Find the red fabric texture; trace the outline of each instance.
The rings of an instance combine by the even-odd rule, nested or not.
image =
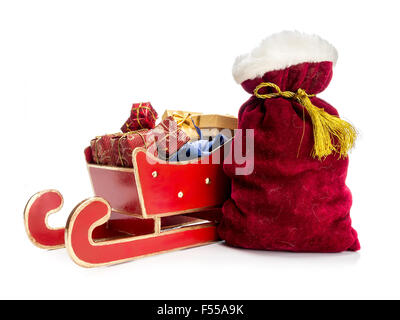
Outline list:
[[[191,139],[186,135],[183,130],[179,129],[172,117],[168,117],[151,130],[144,129],[126,133],[120,133],[101,136],[96,138],[91,141],[91,147],[92,157],[95,163],[105,165],[124,167],[133,167],[132,158],[132,154],[133,150],[139,147],[145,147],[149,152],[155,156],[159,155],[167,159],[169,155],[175,153],[185,144]]]
[[[334,153],[321,161],[311,157],[314,141],[311,119],[301,105],[295,101],[283,98],[261,99],[253,96],[243,104],[239,112],[239,129],[254,129],[254,171],[249,175],[235,175],[235,169],[243,165],[238,164],[233,160],[232,164],[224,163],[224,171],[232,180],[231,198],[224,203],[223,216],[219,229],[219,235],[229,245],[246,248],[269,250],[300,252],[325,252],[358,251],[360,247],[356,231],[351,226],[350,210],[352,203],[351,193],[345,183],[348,166],[348,158],[340,159]],[[242,86],[248,92],[252,94],[256,86],[262,82],[271,82],[279,86],[282,91],[287,90],[295,92],[301,87],[309,94],[318,94],[327,87],[332,77],[332,62],[321,62],[319,63],[304,63],[276,71],[268,72],[261,77],[243,82]],[[321,99],[314,97],[310,99],[314,105],[333,115],[338,115],[336,109]],[[242,145],[246,140],[245,131],[237,133],[242,135]],[[271,92],[267,89],[259,93]],[[304,137],[301,141],[304,127]]]
[[[142,129],[151,129],[155,127],[155,123],[158,116],[157,112],[155,110],[152,106],[150,102],[146,102],[144,103],[136,103],[132,105],[131,112],[130,116],[121,128],[121,131],[125,133],[127,132],[136,131]]]

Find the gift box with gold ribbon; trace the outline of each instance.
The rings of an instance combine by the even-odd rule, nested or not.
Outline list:
[[[162,117],[164,119],[169,116],[172,116],[177,123],[180,128],[193,140],[201,139],[202,135],[209,136],[216,136],[224,129],[229,129],[231,132],[232,137],[233,135],[233,130],[237,128],[238,121],[236,117],[229,115],[209,114],[205,114],[198,112],[184,111],[170,110],[166,110]]]
[[[132,154],[133,150],[139,147],[143,147],[157,156],[157,152],[153,137],[149,132],[151,130],[145,129],[140,130],[124,133],[119,136],[112,139],[111,142],[112,164],[113,166],[124,167],[133,167],[132,158]]]
[[[238,118],[234,116],[230,115],[210,114],[199,114],[197,115],[193,115],[192,118],[194,125],[201,129],[202,132],[205,137],[214,137],[222,132],[225,136],[229,136],[228,132],[230,132],[226,130],[230,130],[231,138],[234,134],[234,130],[238,128]]]
[[[155,123],[158,116],[157,112],[155,110],[152,106],[150,102],[143,103],[136,103],[132,105],[131,111],[131,115],[121,128],[121,131],[125,133],[128,132],[144,129],[151,129],[155,127]]]
[[[193,121],[192,118],[194,115],[198,115],[202,114],[198,112],[194,112],[175,110],[166,110],[163,115],[162,118],[163,120],[167,118],[168,117],[172,117],[176,122],[179,128],[185,132],[190,138],[192,140],[197,140],[201,138],[201,133],[199,129],[195,126]]]
[[[113,158],[112,153],[112,145],[114,140],[120,138],[122,135],[122,133],[116,133],[114,134],[109,134],[101,136],[97,136],[96,138],[92,139],[90,143],[93,161],[97,164],[110,165],[113,163],[112,158]]]

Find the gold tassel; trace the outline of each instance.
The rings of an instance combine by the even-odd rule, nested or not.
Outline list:
[[[319,108],[313,105],[309,98],[316,95],[309,95],[302,89],[298,89],[296,93],[289,91],[284,91],[282,92],[278,86],[272,83],[262,83],[255,88],[254,93],[255,96],[262,99],[267,99],[279,97],[290,99],[294,99],[305,108],[310,116],[313,125],[314,145],[312,156],[321,160],[334,152],[339,154],[339,158],[343,157],[347,157],[348,153],[354,145],[356,139],[357,133],[355,129],[352,125],[336,116],[328,114],[323,108]],[[265,94],[259,94],[258,91],[265,87],[275,88],[276,92]],[[335,145],[332,140],[336,140]]]

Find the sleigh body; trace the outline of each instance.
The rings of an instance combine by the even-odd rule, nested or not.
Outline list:
[[[72,210],[65,228],[53,229],[46,224],[48,215],[60,210],[63,204],[63,198],[57,190],[48,190],[37,193],[29,200],[24,213],[26,231],[34,244],[42,248],[52,249],[66,247],[73,260],[81,266],[91,267],[118,263],[149,255],[207,244],[218,240],[216,228],[221,212],[221,205],[229,196],[230,184],[222,169],[223,159],[228,152],[229,142],[222,147],[214,151],[210,156],[185,162],[167,162],[154,157],[141,148],[135,149],[133,153],[133,168],[112,167],[93,164],[89,147],[85,151],[86,161],[95,196],[80,203]]]

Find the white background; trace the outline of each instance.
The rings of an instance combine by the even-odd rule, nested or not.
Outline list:
[[[223,299],[334,298],[400,298],[399,197],[399,133],[400,129],[399,76],[399,35],[400,25],[398,1],[130,1],[34,1],[0,0],[0,117],[1,143],[0,298],[40,298]],[[231,67],[236,56],[252,49],[264,36],[287,29],[319,34],[337,47],[340,56],[330,87],[319,96],[335,106],[344,118],[352,121],[361,133],[356,148],[351,155],[348,182],[355,198],[351,214],[363,248],[359,253],[323,254],[296,254],[235,249],[218,244],[155,256],[111,267],[85,269],[73,264],[65,250],[45,251],[31,245],[23,229],[22,213],[26,202],[32,194],[43,189],[58,188],[65,197],[64,209],[49,220],[53,226],[62,226],[72,208],[79,202],[92,195],[82,151],[93,136],[117,131],[129,114],[131,103],[150,100],[161,115],[166,108],[235,114],[249,95],[232,80]]]

